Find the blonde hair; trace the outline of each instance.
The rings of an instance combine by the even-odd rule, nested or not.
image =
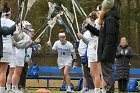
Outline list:
[[[121,41],[125,41],[126,45],[128,45],[128,42],[126,38],[124,37],[123,37],[120,39],[120,44],[121,42]]]

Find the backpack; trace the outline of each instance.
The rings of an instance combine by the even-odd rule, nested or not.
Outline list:
[[[135,92],[139,90],[137,90],[138,82],[136,79],[130,79],[128,83],[127,88],[128,92]]]
[[[34,64],[31,66],[30,67],[28,70],[29,75],[28,73],[28,75],[32,77],[38,77],[39,73],[39,66],[36,64]]]
[[[66,84],[67,83],[63,82],[61,88],[60,87],[59,91],[66,91],[67,89]],[[74,86],[71,82],[70,86],[73,91],[74,87]]]
[[[77,86],[74,88],[74,91],[80,91],[83,87],[83,78],[81,78],[78,82]]]

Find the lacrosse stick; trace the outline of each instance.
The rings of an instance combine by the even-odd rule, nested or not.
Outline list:
[[[17,5],[21,6],[19,8],[18,14],[16,20],[16,24],[18,25],[19,23],[19,26],[18,33],[14,34],[13,35],[15,41],[17,42],[23,39],[24,35],[23,35],[22,22],[23,15],[24,9],[25,0],[21,0],[17,2],[20,3]]]
[[[64,14],[71,28],[76,39],[77,42],[78,40],[78,39],[74,29],[73,22],[74,19],[73,14],[72,14],[68,11],[66,7],[65,7],[61,4],[62,9],[63,7],[64,13]]]
[[[77,15],[75,9],[74,2],[72,1],[73,8],[75,17],[77,29],[79,34],[80,30],[79,32],[79,27],[77,19]]]
[[[56,17],[52,18],[54,19],[48,21],[48,25],[47,26],[41,33],[35,40],[39,39],[45,32],[48,27],[50,26],[51,30],[53,28],[56,23]]]
[[[85,20],[87,16],[86,14],[80,5],[77,0],[71,0],[72,2],[75,6],[80,14],[83,18],[83,20]]]
[[[37,0],[28,0],[26,13],[25,14],[24,20],[25,20],[28,13],[28,12],[31,8],[35,2]]]
[[[51,18],[56,6],[56,4],[52,4],[51,2],[48,2],[49,10],[47,19],[42,26],[38,29],[36,33],[37,33],[41,30],[46,26],[48,22]]]
[[[57,20],[59,23],[60,24],[66,29],[67,33],[69,33],[74,41],[75,43],[76,41],[76,40],[74,36],[66,24],[62,19],[60,15],[57,15]]]

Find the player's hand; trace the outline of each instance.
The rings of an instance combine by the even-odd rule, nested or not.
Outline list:
[[[47,43],[47,46],[51,46],[51,42],[49,40]]]
[[[81,38],[82,40],[83,36],[79,31],[77,34],[80,40]]]

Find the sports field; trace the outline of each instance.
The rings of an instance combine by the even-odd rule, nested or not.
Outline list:
[[[27,90],[31,91],[33,93],[67,93],[64,91],[59,91],[59,88],[52,88],[48,89],[52,92],[35,92],[40,88],[30,88],[33,87],[45,87],[46,85],[46,80],[38,80],[40,81],[36,80],[27,80],[26,86],[27,88]],[[63,81],[61,80],[50,80],[50,86],[53,87],[61,87]],[[72,82],[74,85],[75,87],[77,85],[78,81],[76,80],[72,80]],[[117,86],[117,82],[115,82],[115,89],[116,87],[115,93],[118,93]],[[140,92],[127,92],[130,93],[140,93]],[[79,91],[75,91],[77,92],[73,92],[76,93],[81,93]]]
[[[31,91],[33,93],[66,93],[66,91],[53,90],[50,91],[52,92],[34,92],[37,90],[28,90]],[[140,93],[140,92],[127,92],[130,93]],[[75,91],[77,92],[73,92],[76,93],[80,93],[80,91]],[[119,93],[117,91],[117,89],[115,93]]]

